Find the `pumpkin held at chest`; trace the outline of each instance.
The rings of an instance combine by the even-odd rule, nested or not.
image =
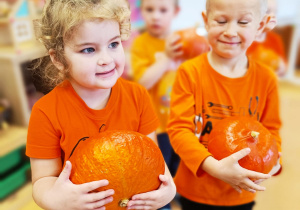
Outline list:
[[[156,144],[147,136],[131,131],[107,131],[99,133],[98,136],[86,138],[78,143],[71,156],[69,159],[72,164],[72,171],[69,179],[75,184],[80,184],[93,181],[105,179],[109,180],[109,185],[104,187],[99,188],[95,191],[101,191],[109,189],[113,189],[115,193],[113,196],[114,201],[106,205],[106,209],[111,210],[125,209],[121,207],[126,207],[127,203],[133,195],[150,191],[155,190],[160,186],[161,182],[159,179],[159,175],[164,173],[165,168],[164,164],[164,160],[160,150]]]
[[[210,135],[208,143],[208,150],[216,159],[220,160],[242,149],[246,148],[250,148],[251,152],[246,156],[239,161],[240,166],[247,169],[259,172],[266,173],[270,172],[271,170],[276,164],[278,157],[278,152],[275,140],[271,133],[259,122],[251,118],[245,117],[235,116],[237,117],[230,117],[219,121],[214,127]]]
[[[175,33],[180,35],[180,41],[182,42],[183,58],[185,60],[193,58],[201,54],[209,51],[211,49],[210,48],[209,44],[205,37],[201,36],[197,34],[197,29],[195,28],[189,28],[181,30],[175,32]]]

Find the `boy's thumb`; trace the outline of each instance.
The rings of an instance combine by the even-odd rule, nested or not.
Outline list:
[[[250,152],[251,151],[250,148],[245,148],[233,154],[234,159],[237,161],[238,161],[248,155]]]
[[[65,180],[69,180],[70,175],[71,173],[72,165],[70,161],[66,161],[65,167],[64,168],[59,176],[60,179]]]

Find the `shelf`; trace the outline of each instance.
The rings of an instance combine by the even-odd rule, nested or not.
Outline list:
[[[26,144],[27,134],[27,127],[15,126],[9,126],[8,128],[4,130],[0,130],[0,157],[1,157],[7,154],[20,147],[21,146]]]

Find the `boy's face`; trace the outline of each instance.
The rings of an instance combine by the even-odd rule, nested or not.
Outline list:
[[[207,13],[203,13],[203,16],[206,28],[208,32],[208,40],[212,48],[212,52],[222,57],[227,58],[232,58],[236,57],[240,55],[244,55],[247,49],[258,35],[261,33],[264,26],[264,22],[262,20],[261,9],[259,0],[253,0],[249,1],[243,0],[211,0]]]
[[[117,21],[109,20],[103,20],[101,21],[84,21],[74,32],[72,38],[65,43],[64,50],[66,59],[70,67],[70,79],[72,84],[76,84],[77,87],[85,90],[108,89],[112,87],[123,73],[125,62],[125,57],[121,41],[120,34],[119,24]]]
[[[175,0],[142,0],[141,10],[143,18],[145,22],[147,30],[151,35],[160,38],[165,38],[170,29],[173,18],[177,15],[179,9],[175,4]]]

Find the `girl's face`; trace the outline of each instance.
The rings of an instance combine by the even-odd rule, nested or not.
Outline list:
[[[85,21],[75,30],[71,39],[66,42],[64,47],[66,59],[70,67],[70,81],[78,87],[84,90],[109,89],[113,87],[117,80],[123,73],[125,62],[125,57],[120,36],[119,24],[117,21],[109,20],[98,20],[96,21]]]
[[[212,48],[212,52],[224,58],[232,58],[237,57],[240,55],[245,55],[247,49],[258,35],[261,33],[264,25],[264,23],[261,19],[260,8],[258,0],[244,1],[246,0],[215,0],[211,2],[209,11],[207,11],[207,15],[203,14],[204,19],[207,31],[208,31],[208,39],[210,44]]]

